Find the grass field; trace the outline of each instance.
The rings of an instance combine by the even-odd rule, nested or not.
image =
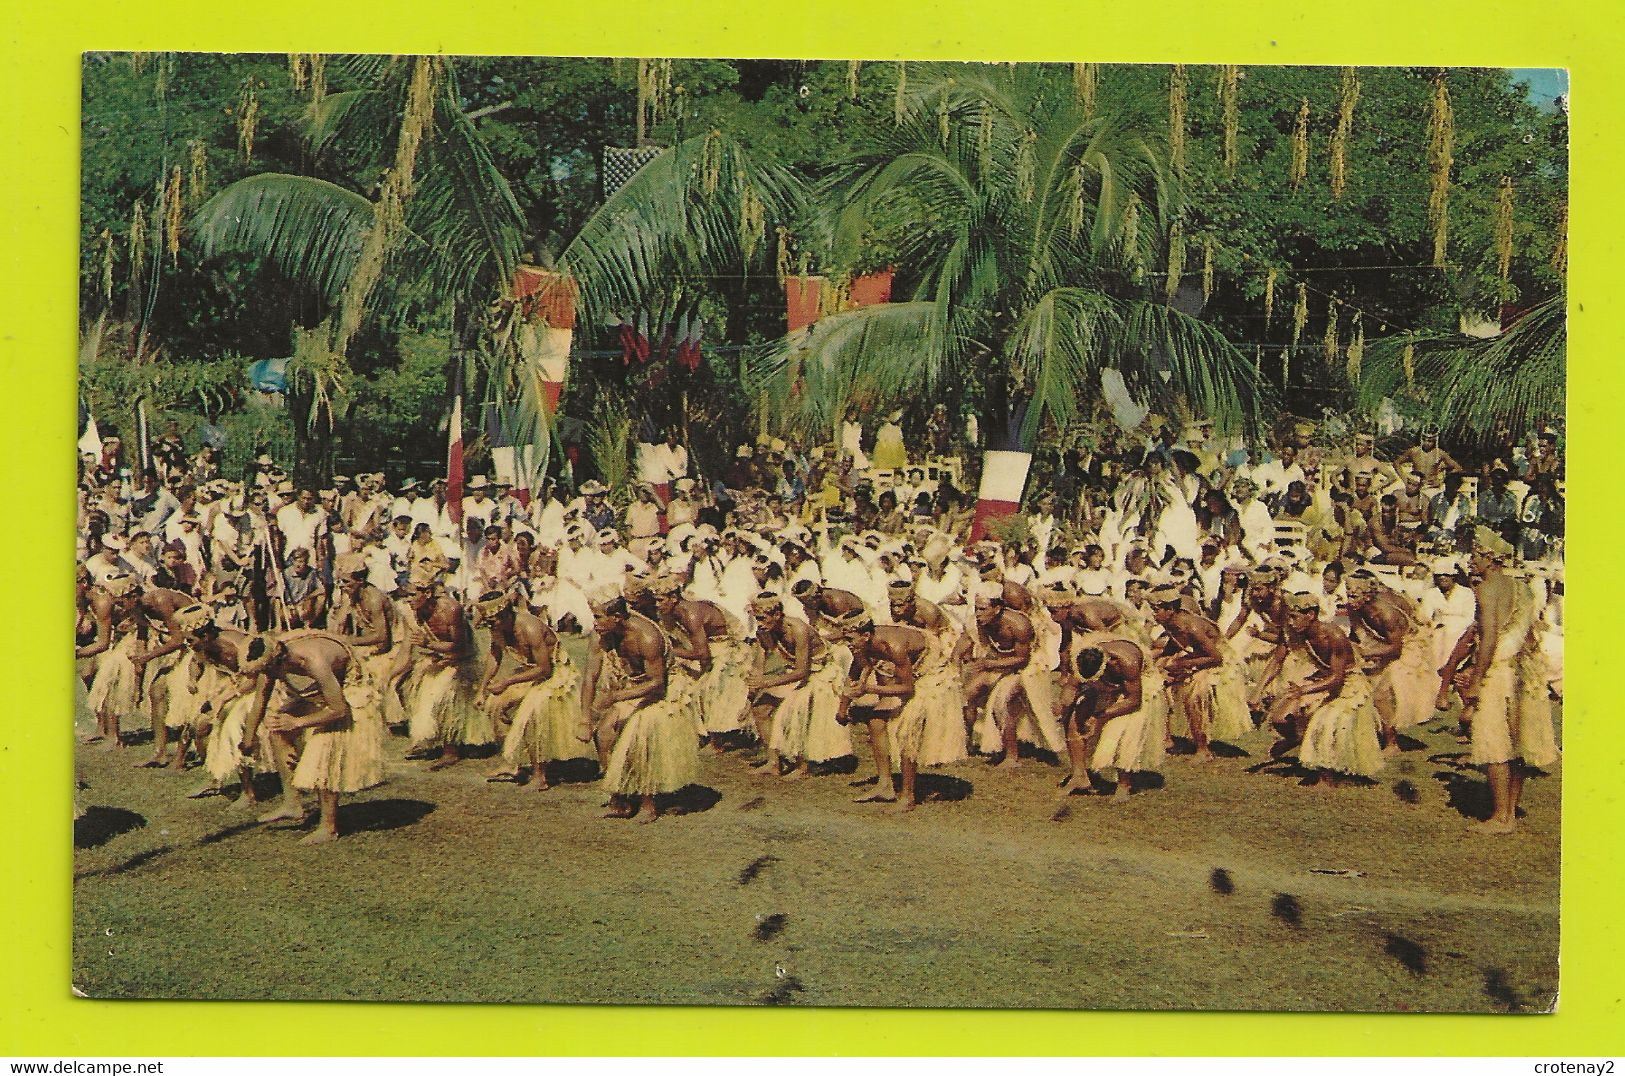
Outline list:
[[[852,802],[851,772],[783,782],[747,768],[739,755],[703,756],[700,785],[682,799],[691,812],[647,826],[599,819],[603,797],[583,775],[550,791],[484,783],[482,760],[430,775],[393,740],[387,783],[341,806],[342,842],[302,848],[298,831],[254,825],[247,806],[221,798],[187,800],[202,774],[131,769],[146,752],[80,749],[81,802],[91,810],[76,826],[73,976],[77,990],[94,997],[276,998],[560,1002],[1337,1010],[1543,1011],[1556,1003],[1560,778],[1530,780],[1521,832],[1504,838],[1469,834],[1469,818],[1488,814],[1488,790],[1452,734],[1422,731],[1373,787],[1314,791],[1267,758],[1262,736],[1244,745],[1252,754],[1205,767],[1170,757],[1164,785],[1117,807],[1098,797],[1056,798],[1061,769],[1035,761],[1012,774],[970,761],[929,778],[936,799],[907,816]]]

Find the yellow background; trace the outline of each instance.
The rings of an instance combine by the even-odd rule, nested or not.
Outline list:
[[[1625,1039],[1625,973],[1618,926],[1625,879],[1617,677],[1623,668],[1603,632],[1618,629],[1620,586],[1601,556],[1617,493],[1600,482],[1617,465],[1621,390],[1620,199],[1621,20],[1618,5],[1467,0],[1258,0],[1090,4],[1073,1],[914,3],[844,0],[745,7],[736,0],[516,4],[471,0],[441,8],[421,0],[352,4],[15,0],[4,20],[0,138],[6,227],[1,232],[0,429],[6,551],[0,616],[8,690],[0,709],[0,1055],[211,1055],[270,1046],[298,1054],[696,1052],[1535,1054],[1569,1056],[1617,1053]],[[361,51],[842,58],[1449,65],[1571,68],[1573,101],[1571,287],[1570,542],[1578,599],[1569,606],[1561,1002],[1556,1016],[1480,1017],[724,1009],[93,1002],[69,994],[71,830],[68,796],[76,327],[79,52],[88,50]]]

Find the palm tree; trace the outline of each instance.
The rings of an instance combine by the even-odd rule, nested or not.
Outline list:
[[[916,283],[908,300],[836,313],[771,348],[752,365],[754,378],[806,427],[828,432],[854,393],[881,405],[955,387],[981,393],[993,454],[984,460],[984,494],[994,468],[1014,487],[990,494],[993,501],[1019,501],[1031,453],[1046,419],[1064,426],[1099,389],[1101,372],[1115,367],[1134,393],[1172,411],[1193,407],[1230,430],[1253,424],[1262,389],[1249,361],[1210,325],[1153,298],[1147,272],[1182,211],[1180,188],[1142,102],[1093,113],[1074,96],[1070,79],[1058,68],[971,69],[958,65],[917,74],[910,67],[896,127],[839,169],[820,189],[833,225],[824,241],[832,264],[862,263],[865,239],[878,233],[902,235],[895,254]]]
[[[1385,399],[1407,394],[1422,402],[1445,431],[1463,439],[1482,440],[1504,425],[1516,433],[1566,413],[1566,297],[1560,294],[1537,303],[1500,335],[1486,340],[1447,334],[1419,334],[1391,337],[1371,344],[1356,386],[1357,403],[1365,410],[1374,410]]]
[[[296,472],[301,483],[312,483],[324,466],[333,428],[334,400],[345,392],[351,373],[349,349],[362,323],[379,312],[414,302],[451,303],[463,316],[453,331],[465,337],[482,298],[510,278],[519,254],[523,217],[507,185],[460,106],[455,68],[443,57],[353,57],[341,65],[360,88],[329,95],[312,106],[310,141],[317,153],[341,141],[358,174],[379,176],[373,197],[315,177],[273,173],[250,176],[219,192],[199,209],[192,226],[206,256],[234,250],[262,256],[294,279],[313,287],[326,303],[328,315],[314,331],[297,331],[288,370],[298,447]]]
[[[311,429],[331,428],[331,400],[349,368],[344,352],[363,319],[414,305],[455,309],[459,342],[483,359],[489,396],[502,408],[504,424],[520,442],[535,445],[531,468],[544,469],[554,420],[517,344],[515,307],[497,302],[508,297],[524,240],[522,213],[474,126],[459,106],[455,67],[442,57],[417,57],[408,62],[361,56],[344,65],[362,88],[328,95],[312,109],[311,147],[369,161],[383,177],[375,198],[314,177],[268,174],[249,177],[219,193],[200,209],[194,226],[207,254],[239,249],[266,257],[289,276],[318,288],[334,311],[318,332],[298,336],[289,381],[307,386]],[[769,227],[793,214],[805,198],[798,180],[780,167],[757,164],[739,143],[713,130],[661,152],[601,206],[557,256],[554,266],[579,286],[579,319],[591,326],[646,301],[651,289],[675,277],[736,269],[764,252]]]

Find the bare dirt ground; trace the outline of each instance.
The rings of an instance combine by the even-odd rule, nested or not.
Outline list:
[[[247,805],[224,798],[188,800],[202,773],[131,769],[148,749],[79,749],[80,802],[91,809],[76,827],[73,983],[89,996],[645,1003],[1339,1010],[1542,1011],[1557,994],[1559,777],[1530,780],[1521,832],[1504,838],[1470,834],[1469,818],[1488,814],[1488,790],[1452,733],[1437,726],[1416,736],[1372,787],[1317,791],[1268,758],[1261,734],[1242,745],[1250,754],[1205,766],[1170,757],[1164,784],[1115,807],[1104,797],[1057,798],[1062,769],[1033,758],[1011,773],[972,760],[927,778],[934,799],[907,816],[852,801],[870,768],[785,782],[748,768],[740,754],[702,755],[701,783],[680,798],[689,813],[646,825],[599,819],[603,797],[579,770],[551,791],[484,782],[484,760],[431,775],[392,741],[387,783],[342,804],[340,843],[302,848],[297,830],[254,825]]]

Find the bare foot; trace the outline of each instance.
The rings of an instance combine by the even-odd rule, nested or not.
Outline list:
[[[771,757],[765,757],[754,759],[749,762],[749,767],[758,769],[764,767],[777,760]]]
[[[1515,823],[1499,820],[1494,818],[1473,824],[1470,828],[1470,832],[1481,835],[1499,836],[1512,834],[1515,830]]]
[[[134,764],[133,768],[161,768],[167,765],[169,760],[164,756],[156,756],[151,759],[146,760]]]
[[[225,795],[224,791],[216,785],[208,785],[201,789],[189,794],[188,798],[193,799],[199,799]]]
[[[1401,754],[1401,747],[1396,743],[1391,743],[1384,746],[1380,752],[1385,756],[1396,756]]]
[[[895,794],[880,792],[876,792],[867,795],[855,798],[853,802],[858,803],[892,803],[896,802],[897,798]]]
[[[647,811],[640,814],[635,818],[638,824],[646,825],[657,821],[661,815],[659,811]]]
[[[446,756],[444,755],[429,765],[427,769],[432,772],[439,771],[450,767],[460,762],[462,757],[455,755]]]
[[[798,779],[805,775],[802,768],[798,766],[793,766],[787,771],[781,772],[779,776],[781,780],[789,781]]]
[[[1128,802],[1131,796],[1131,791],[1129,787],[1120,785],[1116,789],[1110,801],[1114,805],[1120,805]]]
[[[1217,761],[1216,757],[1210,749],[1203,749],[1198,751],[1193,755],[1192,760],[1195,763],[1204,764],[1213,763]]]
[[[302,804],[295,802],[284,802],[282,805],[257,817],[257,821],[265,823],[283,820],[301,821],[307,816]]]
[[[995,768],[1005,770],[1012,770],[1019,767],[1019,761],[1014,757],[1006,756],[1003,760],[996,764]]]
[[[601,816],[606,819],[619,819],[623,820],[633,818],[635,813],[635,808],[623,807],[613,807]]]
[[[898,801],[894,809],[895,813],[900,814],[906,814],[913,811],[918,805],[916,800],[905,798]]]
[[[544,791],[549,790],[550,786],[545,776],[538,775],[532,778],[529,787],[536,791]]]
[[[487,783],[510,782],[517,782],[520,776],[520,770],[506,768],[501,768],[487,772],[486,779]]]
[[[315,845],[337,840],[339,836],[337,832],[318,827],[318,828],[302,838],[298,843],[305,845]]]

